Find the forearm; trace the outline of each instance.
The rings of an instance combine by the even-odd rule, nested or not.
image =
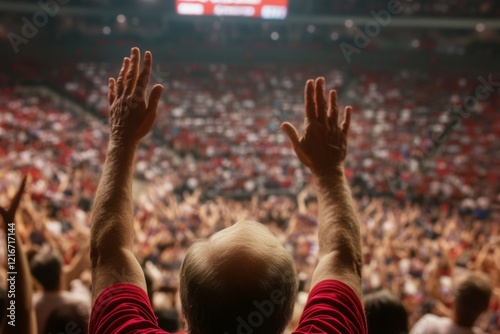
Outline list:
[[[134,236],[132,186],[133,167],[136,145],[117,145],[111,140],[108,146],[108,153],[102,176],[97,191],[92,214],[91,233],[91,255],[95,261],[96,252],[101,256],[106,256],[119,249],[132,249]]]
[[[328,176],[316,178],[317,185],[319,212],[319,224],[318,228],[319,248],[320,258],[326,255],[337,254],[336,259],[336,266],[340,266],[344,269],[354,271],[358,277],[361,277],[362,261],[360,227],[357,216],[355,212],[350,190],[345,177],[343,167],[338,167]]]
[[[65,288],[69,290],[71,282],[76,279],[80,277],[81,274],[85,269],[89,267],[89,244],[87,243],[72,260],[71,263],[64,267],[64,281],[63,279]]]

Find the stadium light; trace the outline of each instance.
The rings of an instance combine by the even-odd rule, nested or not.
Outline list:
[[[346,28],[351,28],[355,25],[354,24],[353,20],[349,19],[348,19],[346,20],[345,20],[344,24]]]
[[[475,30],[478,32],[483,32],[485,29],[485,25],[483,23],[479,23],[475,26]]]
[[[119,14],[116,19],[118,23],[122,24],[126,22],[126,18],[125,15],[121,14]]]

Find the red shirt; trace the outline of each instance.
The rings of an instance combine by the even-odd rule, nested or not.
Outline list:
[[[352,289],[340,281],[330,280],[325,280],[316,285],[311,292],[298,326],[294,334],[310,334],[314,333],[337,334],[367,334],[366,320],[361,302]],[[160,329],[146,293],[139,287],[131,284],[121,283],[106,288],[98,297],[93,307],[90,320],[89,329],[90,334],[132,333],[136,334],[143,333],[152,333],[163,334],[168,333]]]
[[[314,333],[337,334],[368,334],[366,319],[361,302],[353,290],[348,286],[340,281],[332,280],[325,280],[315,285],[311,291],[297,328],[292,334],[310,334]]]

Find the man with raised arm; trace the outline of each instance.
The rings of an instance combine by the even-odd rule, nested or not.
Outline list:
[[[301,162],[310,169],[313,174],[317,187],[319,211],[318,224],[319,260],[312,278],[312,289],[297,329],[294,333],[367,333],[366,322],[360,300],[362,295],[361,286],[362,258],[360,228],[345,175],[343,165],[347,150],[347,136],[350,122],[352,107],[345,107],[343,124],[338,126],[339,110],[336,90],[329,91],[327,103],[325,96],[325,79],[308,80],[305,89],[305,117],[304,128],[301,138],[294,126],[286,122],[282,124],[282,128],[292,143],[295,152]]]
[[[146,103],[146,90],[151,70],[151,53],[145,54],[142,70],[139,75],[139,50],[134,48],[130,59],[125,58],[118,80],[110,79],[109,87],[110,119],[110,136],[107,159],[97,193],[92,215],[91,252],[93,279],[92,293],[93,307],[89,329],[90,333],[164,333],[159,328],[147,295],[144,274],[132,251],[134,236],[131,186],[135,151],[139,142],[150,130],[154,122],[162,87],[155,85]],[[182,308],[186,321],[185,333],[194,334],[281,334],[291,317],[296,296],[297,288],[293,259],[266,226],[252,221],[241,221],[205,240],[196,242],[188,250],[181,268],[180,291]],[[367,333],[366,323],[361,302],[361,258],[360,233],[342,166],[346,153],[346,138],[349,125],[351,109],[347,108],[342,126],[337,126],[338,109],[336,92],[331,91],[327,103],[324,93],[324,78],[308,82],[306,86],[306,117],[304,134],[301,138],[291,124],[283,123],[283,128],[289,137],[300,160],[313,171],[319,190],[319,229],[320,259],[313,277],[313,288],[298,327],[295,333]]]

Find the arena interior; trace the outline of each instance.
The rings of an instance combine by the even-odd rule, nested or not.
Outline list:
[[[304,86],[309,79],[324,77],[326,90],[336,89],[340,107],[353,106],[344,169],[361,232],[362,292],[366,302],[377,292],[388,292],[406,310],[407,330],[381,332],[372,327],[373,316],[368,314],[368,334],[435,333],[500,333],[500,2],[492,0],[308,0],[2,0],[0,8],[0,207],[7,209],[26,175],[25,188],[15,217],[16,265],[22,266],[22,255],[27,269],[16,275],[15,325],[29,321],[21,314],[35,314],[31,333],[96,333],[91,324],[94,259],[90,259],[92,214],[98,186],[105,164],[110,133],[108,78],[117,78],[124,60],[134,46],[153,55],[150,85],[163,85],[156,121],[150,133],[137,146],[133,176],[133,253],[145,273],[147,288],[158,326],[167,332],[198,333],[187,328],[179,290],[181,266],[189,246],[243,220],[256,221],[268,227],[294,260],[298,290],[292,317],[283,333],[323,333],[328,331],[295,331],[313,285],[312,277],[321,254],[318,239],[319,211],[324,207],[311,171],[298,158],[280,123],[290,122],[301,132],[304,122]],[[420,330],[418,322],[429,315],[457,323],[456,290],[460,275],[482,272],[491,286],[489,303],[471,324],[454,331]],[[12,223],[4,220],[0,245],[0,290],[5,333],[23,333],[9,325],[11,280],[10,262]],[[246,323],[232,332],[272,334],[243,317]],[[43,285],[52,274],[61,277],[56,290]],[[389,324],[394,319],[384,313],[378,320]],[[116,273],[117,283],[128,275],[125,271]],[[345,329],[337,333],[359,333]],[[126,333],[153,333],[139,330]]]

